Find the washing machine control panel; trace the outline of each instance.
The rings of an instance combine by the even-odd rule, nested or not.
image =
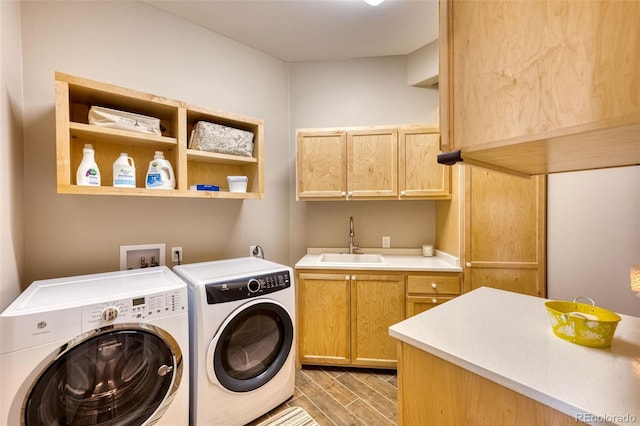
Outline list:
[[[83,329],[91,329],[111,324],[115,322],[119,323],[130,322],[139,322],[145,320],[157,319],[187,312],[187,292],[183,289],[149,294],[128,298],[119,299],[100,303],[86,305],[82,307],[83,323]]]
[[[291,276],[288,270],[281,271],[222,282],[206,284],[205,288],[208,304],[212,304],[228,302],[239,300],[247,299],[283,290],[291,286]]]

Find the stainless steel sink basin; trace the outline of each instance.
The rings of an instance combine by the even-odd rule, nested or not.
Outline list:
[[[380,254],[360,254],[338,253],[326,253],[321,255],[319,261],[322,263],[342,263],[365,264],[381,264],[385,263],[384,257]]]

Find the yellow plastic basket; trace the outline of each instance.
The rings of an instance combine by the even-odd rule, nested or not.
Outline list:
[[[557,336],[567,341],[581,345],[597,348],[605,348],[610,346],[618,323],[622,318],[614,312],[595,306],[593,299],[582,297],[576,297],[573,302],[565,301],[549,301],[545,303],[553,332]],[[592,304],[578,303],[578,299],[588,299]]]

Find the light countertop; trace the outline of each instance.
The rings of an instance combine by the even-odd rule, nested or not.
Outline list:
[[[592,424],[629,424],[640,423],[640,318],[622,315],[610,348],[602,349],[591,348],[564,341],[553,334],[544,304],[545,299],[490,288],[482,287],[390,327],[389,334],[398,339],[582,421]]]
[[[368,270],[383,271],[423,271],[446,272],[461,272],[462,268],[459,265],[459,259],[441,251],[435,249],[435,256],[428,257],[422,256],[422,249],[392,249],[370,248],[363,248],[357,251],[362,254],[371,253],[383,254],[385,262],[378,264],[369,263],[363,264],[339,263],[330,263],[320,262],[320,258],[323,253],[344,253],[349,250],[345,248],[309,248],[306,255],[299,260],[294,267],[298,269]]]

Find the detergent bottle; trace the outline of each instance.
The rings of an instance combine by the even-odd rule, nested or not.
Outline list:
[[[136,173],[135,164],[133,158],[129,157],[127,153],[121,153],[120,155],[113,164],[113,187],[136,188]]]
[[[153,159],[149,164],[148,171],[146,177],[146,188],[159,189],[175,189],[175,177],[173,169],[170,162],[164,158],[164,155],[162,151],[156,151]]]
[[[95,153],[92,144],[85,144],[83,150],[83,157],[76,173],[76,184],[80,186],[101,186],[101,178],[99,169],[95,160]]]

